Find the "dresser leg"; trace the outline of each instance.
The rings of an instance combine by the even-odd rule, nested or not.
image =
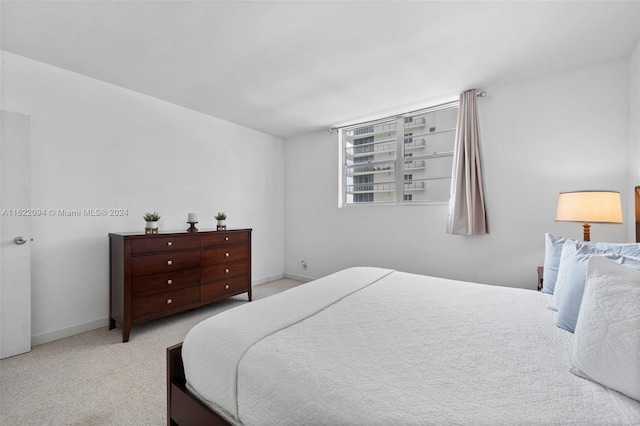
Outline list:
[[[112,318],[110,316],[109,321],[109,330],[111,330],[115,328],[116,326],[116,321]]]
[[[129,341],[130,331],[131,326],[130,323],[125,323],[127,322],[123,323],[122,330],[123,343],[127,342]]]
[[[248,300],[251,301],[252,301],[252,291],[251,286],[248,291]]]

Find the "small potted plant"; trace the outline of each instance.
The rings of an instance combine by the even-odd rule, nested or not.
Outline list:
[[[214,216],[217,221],[217,230],[226,230],[226,228],[225,221],[227,217],[225,213],[223,212],[219,212]]]
[[[151,213],[147,212],[143,217],[146,222],[145,233],[150,234],[158,234],[158,222],[161,216],[156,212]]]

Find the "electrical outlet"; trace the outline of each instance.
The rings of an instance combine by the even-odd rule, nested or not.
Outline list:
[[[308,266],[306,261],[304,260],[302,260],[301,263],[304,270],[308,270],[307,269]]]

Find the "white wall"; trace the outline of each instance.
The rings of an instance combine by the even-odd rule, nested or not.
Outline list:
[[[622,60],[510,86],[482,87],[489,95],[479,100],[479,115],[485,176],[486,203],[491,234],[486,236],[454,236],[445,233],[447,210],[446,204],[415,206],[355,206],[338,209],[337,133],[319,132],[285,141],[285,273],[291,276],[319,277],[349,266],[368,265],[387,267],[405,271],[515,287],[535,288],[537,282],[536,267],[543,263],[544,233],[549,232],[580,238],[583,226],[576,223],[555,223],[554,218],[558,192],[598,188],[629,192],[627,175],[628,137],[628,61]],[[591,239],[605,241],[627,241],[627,225],[607,225],[593,224]],[[301,260],[307,260],[308,270],[302,270]],[[625,198],[625,211],[629,200]]]
[[[253,284],[282,276],[284,260],[283,185],[284,142],[280,139],[103,82],[2,51],[2,109],[30,115],[32,124],[32,208],[54,209],[115,208],[128,210],[128,215],[121,217],[42,217],[33,219],[32,270],[32,335],[35,344],[108,324],[108,232],[144,231],[143,213],[156,210],[161,213],[160,230],[186,230],[187,212],[199,212],[200,229],[215,227],[214,214],[221,209],[228,214],[228,227],[253,227]]]
[[[640,42],[630,56],[629,61],[629,147],[630,151],[629,160],[629,180],[628,187],[632,188],[636,186],[640,186]],[[628,229],[630,241],[635,241],[636,236],[634,223],[635,207],[633,195],[631,195],[629,205],[626,212],[629,225]]]

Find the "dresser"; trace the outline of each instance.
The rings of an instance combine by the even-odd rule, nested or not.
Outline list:
[[[174,232],[161,232],[157,234],[131,233],[109,233],[110,255],[110,310],[109,329],[114,329],[117,323],[121,323],[123,342],[127,342],[133,325],[198,307],[246,292],[252,301],[251,276],[251,228],[224,231]]]

